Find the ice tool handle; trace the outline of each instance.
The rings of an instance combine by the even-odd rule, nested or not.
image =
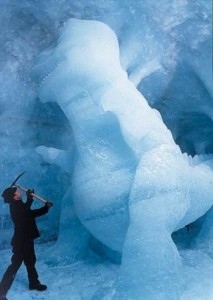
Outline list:
[[[12,188],[14,186],[24,191],[25,192],[26,192],[29,190],[17,184],[16,185],[17,180],[26,172],[22,172],[13,182],[11,185]],[[36,198],[37,199],[46,204],[47,203],[51,206],[54,204],[50,201],[48,201],[37,195],[33,193],[31,193],[32,197]]]

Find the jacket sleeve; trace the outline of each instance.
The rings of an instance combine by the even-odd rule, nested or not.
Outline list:
[[[35,217],[39,217],[47,213],[49,209],[48,206],[47,207],[46,205],[38,209],[31,210],[31,212],[33,216],[33,217],[37,218]]]
[[[33,202],[33,198],[29,197],[28,197],[26,202],[25,203],[25,209],[30,209],[31,206]]]

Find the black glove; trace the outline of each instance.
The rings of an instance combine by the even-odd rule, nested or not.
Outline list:
[[[26,192],[26,195],[28,200],[32,200],[33,198],[32,193],[34,193],[34,189],[30,190],[29,188]]]
[[[45,207],[46,206],[49,208],[53,206],[53,203],[50,201],[46,201],[45,203]]]

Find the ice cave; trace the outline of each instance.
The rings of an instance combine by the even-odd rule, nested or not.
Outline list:
[[[70,0],[24,0],[19,2],[14,0],[0,1],[0,52],[1,56],[0,83],[1,92],[0,123],[1,150],[0,163],[2,176],[0,183],[1,191],[11,186],[19,174],[25,172],[18,180],[23,201],[27,198],[24,189],[34,189],[34,194],[54,203],[48,213],[38,218],[37,223],[41,237],[35,241],[37,261],[36,265],[41,279],[48,287],[45,291],[29,291],[27,274],[23,263],[5,299],[22,300],[38,299],[64,300],[213,300],[213,292],[213,125],[212,42],[212,4],[210,0],[87,0],[76,1]],[[10,213],[10,206],[1,199],[0,206],[0,279],[10,263],[12,252],[11,240],[14,228]],[[32,209],[39,209],[43,205],[35,196]]]

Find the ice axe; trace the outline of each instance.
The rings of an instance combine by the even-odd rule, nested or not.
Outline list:
[[[17,180],[26,172],[23,172],[12,182],[11,187],[16,187],[25,192],[29,191],[28,190],[28,189],[17,184],[16,185]],[[33,193],[30,194],[30,195],[35,198],[46,204],[47,204],[47,202],[50,207],[54,204],[50,201],[48,201],[37,195]]]

